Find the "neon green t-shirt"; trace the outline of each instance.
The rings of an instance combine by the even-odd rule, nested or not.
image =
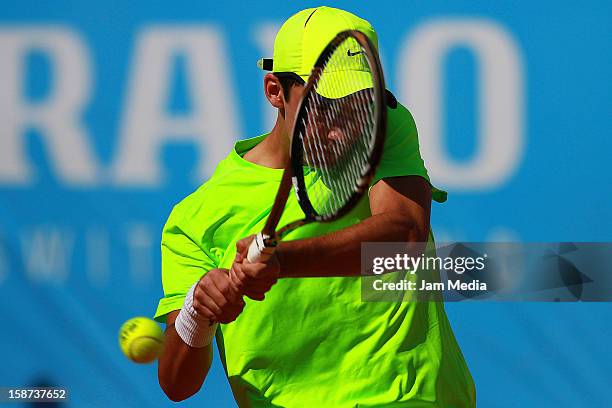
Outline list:
[[[385,407],[406,406],[408,401],[411,407],[475,407],[475,394],[473,381],[450,327],[442,303],[426,302],[361,302],[360,277],[281,279],[267,294],[263,303],[244,298],[248,304],[236,321],[219,327],[217,342],[226,372],[236,400],[241,407]],[[244,160],[242,156],[266,136],[237,142],[235,148],[219,165],[211,178],[196,191],[175,206],[163,230],[162,241],[162,277],[164,296],[160,301],[155,318],[163,323],[168,312],[182,308],[186,292],[204,274],[212,268],[229,268],[235,255],[235,243],[240,239],[261,230],[271,208],[283,170],[263,167]],[[429,179],[419,151],[416,127],[408,110],[399,104],[396,109],[389,109],[388,130],[383,156],[374,182],[385,177],[415,175]],[[286,240],[316,236],[346,227],[370,216],[368,201],[365,197],[351,213],[334,223],[307,225],[288,234]],[[280,222],[280,226],[304,216],[292,194]],[[445,192],[432,189],[434,200],[445,201]]]

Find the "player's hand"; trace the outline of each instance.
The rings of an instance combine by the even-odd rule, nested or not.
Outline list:
[[[229,323],[235,320],[241,313],[245,305],[242,295],[231,282],[228,269],[212,269],[203,276],[198,283],[194,291],[193,306],[198,313],[212,321],[220,323]]]
[[[260,301],[264,300],[266,292],[277,282],[280,272],[280,265],[275,253],[272,254],[269,259],[264,261],[251,263],[246,259],[249,247],[255,236],[253,235],[236,242],[237,252],[235,260],[232,266],[232,281],[239,290],[243,292],[246,296],[254,300]]]

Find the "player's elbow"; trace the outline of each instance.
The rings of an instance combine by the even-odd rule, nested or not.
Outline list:
[[[411,226],[407,232],[408,240],[410,242],[427,242],[429,237],[430,229],[429,225],[419,220],[420,221],[412,222]]]
[[[172,381],[166,378],[160,373],[158,377],[159,384],[165,394],[171,401],[176,402],[180,402],[185,400],[197,393],[201,387],[199,387],[192,389],[186,387],[182,384]]]
[[[168,398],[169,399],[174,402],[180,402],[185,400],[191,396],[192,395],[188,395],[180,393],[176,393],[173,389],[169,388],[164,388],[162,385],[162,389],[163,389],[165,394]]]
[[[167,397],[174,402],[179,402],[187,399],[197,393],[200,389],[203,383],[203,379],[198,379],[196,375],[185,375],[185,369],[175,364],[168,364],[168,355],[164,355],[165,358],[160,359],[158,370],[158,381],[161,388]],[[177,362],[174,358],[172,362]]]
[[[427,242],[429,235],[429,226],[424,217],[416,217],[412,214],[408,214],[401,212],[397,212],[390,221],[390,223],[395,232],[398,241],[407,242]]]
[[[178,393],[165,391],[166,396],[172,401],[175,402],[181,402],[187,399],[193,395],[195,394],[193,393],[188,393],[190,394],[182,393]]]

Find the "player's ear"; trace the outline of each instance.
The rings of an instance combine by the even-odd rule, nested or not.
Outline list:
[[[266,97],[272,106],[276,108],[283,109],[284,107],[284,97],[282,87],[279,80],[275,75],[269,73],[264,76],[264,90]]]

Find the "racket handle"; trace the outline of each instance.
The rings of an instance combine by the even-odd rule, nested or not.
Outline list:
[[[271,237],[259,232],[251,243],[249,247],[247,257],[247,261],[252,263],[255,262],[260,262],[268,260],[274,252],[276,246],[266,246],[265,241]]]
[[[265,242],[270,236],[264,235],[260,232],[251,243],[248,250],[247,257],[243,262],[253,263],[256,262],[264,262],[270,258],[274,252],[276,246],[265,245]],[[234,285],[236,289],[239,282],[232,267],[229,272],[230,278]]]

